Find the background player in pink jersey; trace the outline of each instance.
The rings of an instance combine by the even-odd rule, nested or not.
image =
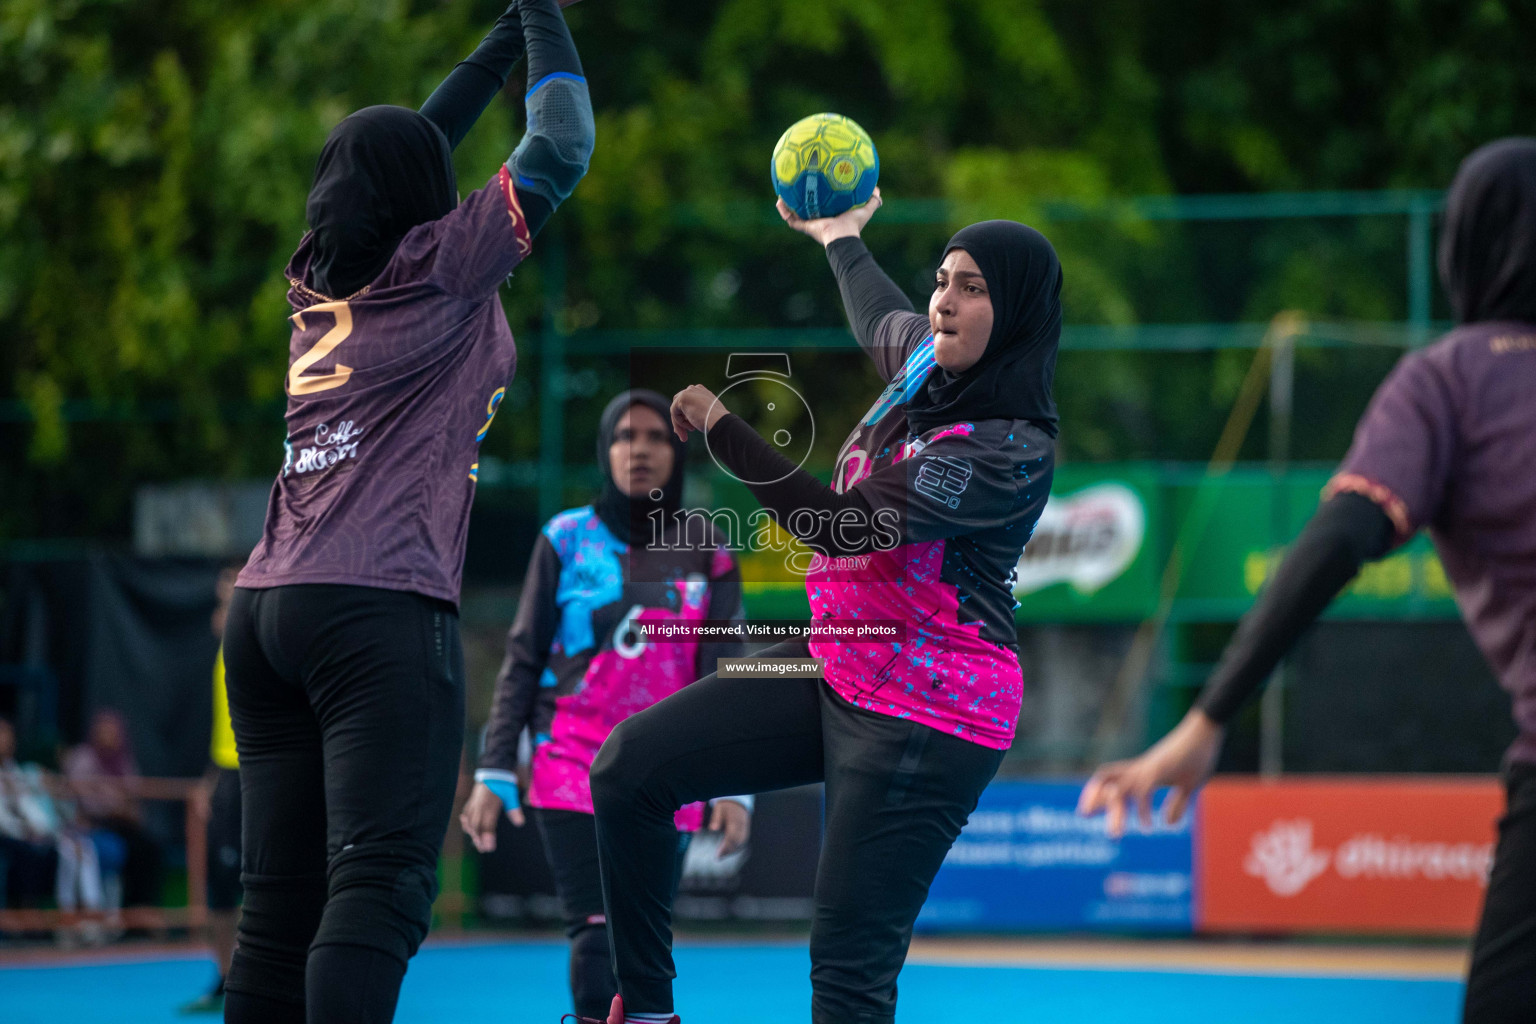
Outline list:
[[[520,0],[419,111],[369,106],[335,127],[321,152],[306,211],[310,228],[288,266],[292,309],[286,457],[271,495],[263,536],[239,577],[224,636],[228,694],[242,770],[244,911],[227,984],[226,1019],[237,1024],[381,1022],[392,1018],[405,968],[427,932],[437,887],[435,863],[448,823],[462,747],[464,692],[457,609],[468,515],[476,484],[478,449],[515,367],[515,349],[497,287],[532,249],[532,236],[583,176],[593,147],[593,119],[582,68],[555,0]],[[459,204],[450,151],[502,86],[526,44],[528,130],[506,165]]]
[[[516,775],[519,738],[525,728],[532,731],[534,748],[528,804],[540,832],[561,901],[571,947],[571,986],[576,1014],[593,1018],[606,1012],[615,990],[601,888],[589,772],[600,745],[620,721],[715,670],[716,659],[740,654],[740,640],[656,642],[640,634],[642,623],[742,621],[740,570],[721,537],[712,544],[681,545],[684,527],[675,517],[682,497],[685,446],[670,429],[668,400],[653,391],[631,389],[612,399],[601,416],[597,459],[605,477],[602,492],[593,504],[561,513],[545,524],[531,557],[515,621],[510,630],[474,789],[459,820],[480,851],[494,849],[497,818],[504,812],[522,825]],[[750,797],[731,797],[714,802],[709,827],[725,832],[720,855],[737,850],[748,838]],[[673,821],[686,840],[706,821],[703,803],[678,808]]]
[[[1178,726],[1139,758],[1101,766],[1082,792],[1083,813],[1108,812],[1110,831],[1120,833],[1129,809],[1150,824],[1152,792],[1161,785],[1174,787],[1160,812],[1172,822],[1213,771],[1228,720],[1263,683],[1286,651],[1368,560],[1380,558],[1422,528],[1428,528],[1469,630],[1512,698],[1519,734],[1506,755],[1507,804],[1473,952],[1463,1012],[1466,1024],[1514,1024],[1531,1020],[1536,1003],[1536,583],[1536,139],[1509,139],[1483,146],[1464,161],[1449,190],[1439,258],[1440,273],[1460,325],[1436,344],[1404,357],[1375,394],[1321,505],[1236,633],[1194,707]]]
[[[827,813],[811,939],[813,1021],[893,1022],[897,982],[915,919],[939,866],[1001,762],[1016,727],[1023,684],[1016,648],[1011,575],[1049,494],[1057,416],[1050,392],[1061,323],[1061,266],[1045,238],[1022,224],[991,220],[956,233],[943,255],[927,315],[918,314],[857,237],[878,205],[876,201],[835,218],[803,222],[781,209],[787,222],[825,245],[855,334],[888,385],[843,446],[831,488],[797,467],[699,385],[677,394],[671,413],[679,434],[703,430],[714,457],[746,484],[775,520],[818,552],[806,584],[816,622],[902,621],[907,633],[898,641],[785,643],[766,656],[823,658],[825,679],[708,677],[618,725],[597,757],[592,776],[604,886],[621,1000],[609,1021],[673,1021],[670,917],[671,809],[689,801],[825,781]]]

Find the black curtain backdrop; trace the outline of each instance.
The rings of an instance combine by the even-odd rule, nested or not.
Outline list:
[[[1284,704],[1283,768],[1292,773],[1492,773],[1499,770],[1504,752],[1516,735],[1508,694],[1502,690],[1465,627],[1460,621],[1400,622],[1323,622],[1307,632],[1292,654]],[[1249,772],[1258,770],[1259,700],[1251,701],[1232,723],[1218,771]]]
[[[207,765],[212,706],[212,670],[219,640],[210,631],[219,561],[152,559],[102,553],[67,559],[7,562],[0,566],[3,611],[0,615],[0,678],[11,682],[0,709],[16,716],[24,752],[51,762],[54,745],[80,743],[94,710],[113,707],[125,715],[141,771],[148,776],[185,777],[201,775]]]

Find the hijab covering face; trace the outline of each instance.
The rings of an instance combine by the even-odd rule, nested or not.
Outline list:
[[[344,299],[371,283],[384,269],[404,235],[415,226],[441,218],[458,205],[450,147],[441,130],[427,118],[408,108],[382,105],[364,108],[342,120],[332,131],[322,150],[306,207],[307,221],[313,233],[314,254],[310,266],[311,286],[324,295]]]
[[[1474,151],[1461,165],[1450,187],[1439,253],[1439,271],[1459,323],[1495,320],[1536,321],[1536,138],[1511,138],[1490,143]]]
[[[1050,241],[1033,229],[1013,221],[993,220],[967,226],[952,237],[944,254],[962,248],[976,262],[986,282],[993,310],[993,325],[986,349],[977,364],[957,375],[937,366],[907,405],[907,420],[915,434],[960,421],[1001,418],[1028,420],[1053,437],[1057,435],[1057,411],[1051,394],[1062,319],[1060,299],[1062,269]]]
[[[609,402],[601,415],[597,445],[597,460],[604,477],[601,493],[594,506],[599,518],[618,539],[630,545],[648,546],[653,534],[651,514],[658,509],[664,514],[664,522],[669,524],[681,505],[686,447],[670,429],[670,402],[659,393],[644,389],[633,389],[621,393]],[[609,453],[620,419],[632,406],[643,406],[654,410],[662,418],[673,453],[672,469],[659,500],[646,493],[630,497],[619,488],[614,479]]]

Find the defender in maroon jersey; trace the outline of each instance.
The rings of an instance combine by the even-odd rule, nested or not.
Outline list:
[[[369,106],[340,122],[322,149],[306,211],[310,228],[288,266],[292,316],[285,457],[270,500],[264,535],[239,577],[224,638],[229,701],[242,767],[244,913],[227,987],[226,1020],[239,1024],[389,1021],[407,964],[427,932],[437,887],[435,864],[447,827],[462,747],[464,680],[456,611],[468,516],[477,478],[477,453],[515,368],[515,350],[497,287],[532,250],[532,238],[584,174],[594,141],[588,86],[556,0],[518,0],[420,110]],[[503,85],[526,48],[528,130],[509,161],[460,204],[450,152]]]
[[[1160,785],[1174,788],[1162,813],[1173,821],[1213,770],[1226,723],[1271,673],[1281,656],[1367,561],[1380,557],[1422,528],[1428,528],[1470,632],[1512,699],[1519,734],[1506,755],[1507,804],[1472,958],[1463,1012],[1466,1024],[1512,1024],[1529,1021],[1536,1006],[1536,727],[1536,139],[1509,139],[1483,146],[1464,161],[1449,192],[1439,257],[1440,273],[1460,325],[1436,344],[1404,356],[1375,394],[1320,507],[1235,635],[1193,709],[1177,727],[1138,759],[1102,766],[1085,788],[1080,807],[1086,813],[1108,810],[1111,831],[1119,832],[1129,806],[1149,822],[1151,792]]]

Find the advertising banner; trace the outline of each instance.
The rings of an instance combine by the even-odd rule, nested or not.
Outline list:
[[[1182,572],[1175,605],[1181,617],[1220,620],[1239,617],[1248,608],[1317,507],[1333,469],[1294,468],[1280,477],[1259,469],[1239,468],[1212,482],[1191,471],[1168,471],[1163,478],[1168,518],[1176,532],[1179,524],[1192,520],[1199,525]],[[1428,537],[1422,533],[1384,558],[1367,564],[1328,610],[1329,617],[1350,619],[1455,618],[1457,613],[1450,585]]]
[[[1302,781],[1216,780],[1200,796],[1197,840],[1199,927],[1202,931],[1469,934],[1475,926],[1493,854],[1496,820],[1505,806],[1502,786],[1493,778],[1319,778]]]
[[[1014,583],[1018,623],[1137,622],[1157,610],[1164,571],[1177,539],[1185,545],[1172,612],[1178,621],[1233,621],[1246,612],[1316,508],[1333,468],[1294,467],[1279,476],[1261,468],[1239,467],[1210,479],[1204,466],[1144,463],[1066,464],[1055,471],[1049,501],[1016,567]],[[1458,615],[1451,587],[1427,535],[1420,534],[1385,557],[1367,564],[1326,612],[1331,619],[1454,620]],[[753,618],[792,618],[806,615],[803,573],[794,571],[795,541],[774,531],[769,549],[737,551],[745,583],[746,607]],[[758,506],[743,487],[717,486],[717,495],[745,515]]]
[[[917,922],[918,930],[1079,930],[1184,932],[1192,928],[1192,848],[1190,816],[1174,829],[1159,826],[1148,832],[1136,830],[1117,840],[1107,837],[1104,818],[1082,819],[1075,810],[1082,782],[998,782],[988,788],[940,870]]]
[[[1145,467],[1064,467],[1056,470],[1051,496],[1016,568],[1014,587],[1019,621],[1135,620],[1150,615],[1156,606],[1161,544],[1159,490],[1155,474]]]

